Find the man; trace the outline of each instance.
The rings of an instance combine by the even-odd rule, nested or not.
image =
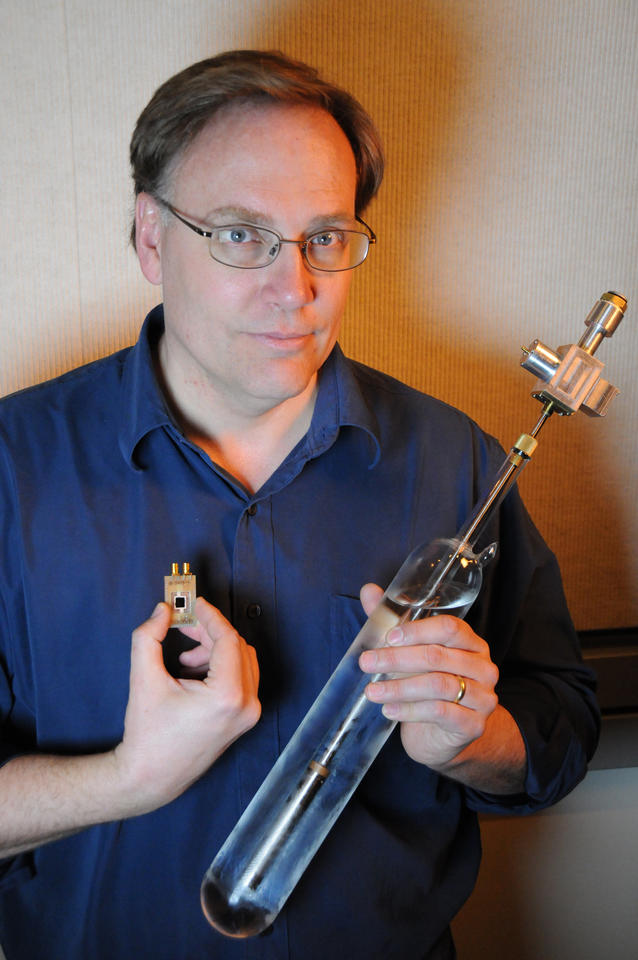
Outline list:
[[[436,958],[453,956],[448,923],[472,889],[480,856],[474,809],[529,811],[557,800],[582,777],[598,736],[591,677],[580,661],[554,561],[513,493],[491,527],[501,552],[467,621],[441,616],[390,632],[386,648],[362,655],[361,669],[399,675],[368,687],[369,698],[400,723],[268,934],[246,942],[227,939],[208,927],[197,901],[202,874],[364,620],[358,592],[368,613],[406,555],[418,542],[455,533],[502,458],[497,446],[464,416],[380,374],[346,360],[335,345],[352,272],[365,258],[374,234],[360,218],[381,180],[382,160],[376,132],[360,105],[305,66],[275,54],[240,51],[197,64],[161,86],[138,121],[131,148],[136,197],[134,239],[143,275],[162,288],[163,306],[149,314],[137,346],[4,401],[0,415],[2,524],[0,717],[4,718],[1,841],[4,868],[0,936],[9,958],[302,958]],[[197,626],[169,632],[170,608],[160,603],[146,621],[172,560],[189,560],[198,577]]]

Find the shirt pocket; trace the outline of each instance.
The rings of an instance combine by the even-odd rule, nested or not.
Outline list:
[[[330,623],[328,656],[330,673],[332,673],[354,640],[364,623],[366,619],[359,597],[333,594],[330,598]]]

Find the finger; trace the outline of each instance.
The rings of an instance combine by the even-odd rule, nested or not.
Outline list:
[[[383,595],[383,590],[375,584],[371,583],[367,583],[360,589],[360,598],[366,616],[369,616],[378,605]]]
[[[431,674],[389,679],[369,684],[367,690],[368,698],[374,702],[389,703],[424,700],[433,701],[437,700],[457,706],[462,705],[467,708],[482,707],[491,701],[492,692],[474,679],[446,673],[431,673]]]
[[[178,656],[179,661],[182,665],[194,668],[201,668],[208,665],[210,657],[210,647],[201,644],[191,649],[183,651]]]
[[[484,731],[487,718],[493,711],[497,704],[488,704],[483,708],[470,708],[441,700],[419,700],[383,703],[382,713],[389,719],[403,723],[418,723],[435,725],[438,730],[460,738],[466,742],[470,742],[480,736]]]
[[[207,647],[209,650],[212,649],[212,642],[211,638],[206,630],[198,620],[194,625],[178,625],[177,629],[185,636],[192,640],[196,641],[199,645]]]
[[[470,677],[486,685],[495,685],[498,678],[498,670],[489,658],[475,652],[456,648],[449,648],[439,644],[419,644],[414,646],[382,647],[363,652],[358,660],[363,673],[376,673],[387,674],[391,676],[438,673]]]
[[[181,652],[178,658],[182,665],[193,670],[200,670],[208,668],[212,651],[216,636],[222,631],[233,628],[219,610],[207,602],[204,598],[198,597],[196,600],[195,609],[197,620],[194,625],[183,625],[179,627],[181,633],[196,642],[197,646]]]
[[[223,677],[241,674],[245,682],[249,681],[251,689],[257,686],[259,674],[256,651],[248,645],[233,626],[217,609],[202,598],[197,598],[195,609],[199,622],[205,632],[206,638],[204,645],[210,646],[207,682],[214,682],[216,676]]]
[[[489,648],[485,641],[475,633],[465,621],[453,616],[443,614],[428,617],[424,619],[409,622],[407,621],[389,631],[386,637],[386,643],[390,646],[401,646],[423,644],[440,644],[446,647],[460,649],[489,655]]]
[[[248,661],[248,665],[251,679],[256,690],[258,688],[260,672],[257,655],[255,648],[245,643],[246,653]]]
[[[211,649],[216,635],[222,630],[228,627],[232,628],[228,621],[219,610],[202,597],[197,597],[195,604],[195,623],[191,625],[179,625],[178,628],[183,635],[210,649]]]
[[[468,678],[462,678],[448,674],[432,674],[425,677],[417,677],[371,683],[365,690],[369,700],[383,705],[385,715],[394,719],[439,723],[444,720],[456,724],[469,712],[475,712],[487,717],[496,707],[499,700],[494,691]]]
[[[237,707],[236,697],[243,701],[257,695],[259,679],[259,668],[255,649],[250,647],[218,609],[201,597],[197,597],[195,607],[198,624],[181,628],[181,632],[199,642],[200,646],[180,654],[180,661],[191,670],[206,668],[206,675],[196,680],[189,675],[180,678],[179,684],[187,690],[195,690],[202,681],[214,691],[219,705],[224,698],[229,697],[227,707],[231,711]]]
[[[149,673],[159,671],[163,674],[166,673],[163,661],[162,644],[168,630],[170,622],[170,609],[167,604],[162,602],[157,604],[150,618],[134,630],[132,634],[131,661],[131,682],[143,680]]]
[[[197,597],[195,605],[195,611],[198,621],[198,626],[203,628],[204,634],[203,641],[207,638],[214,642],[218,637],[228,633],[236,633],[234,627],[220,611],[202,597]],[[196,627],[191,628],[193,639],[199,639],[199,634]]]

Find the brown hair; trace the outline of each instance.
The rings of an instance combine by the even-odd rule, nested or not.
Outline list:
[[[342,128],[353,150],[357,168],[356,213],[361,214],[379,188],[383,175],[384,161],[380,138],[370,117],[356,99],[346,91],[323,80],[314,68],[274,51],[239,50],[227,52],[199,62],[178,73],[159,87],[138,119],[130,145],[130,157],[136,197],[142,190],[156,196],[162,195],[179,159],[198,134],[218,111],[232,102],[243,103],[275,102],[314,105],[326,110]],[[130,237],[135,246],[135,225]]]

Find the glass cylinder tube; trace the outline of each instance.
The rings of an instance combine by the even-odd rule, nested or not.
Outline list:
[[[360,653],[384,644],[388,630],[402,622],[442,613],[464,617],[480,590],[482,565],[495,554],[495,544],[478,556],[457,540],[437,540],[412,552],[373,611],[206,873],[201,890],[203,911],[214,928],[231,937],[255,936],[272,923],[326,835],[396,724],[383,715],[380,705],[368,701],[364,691],[369,682],[385,678],[362,673],[358,665]]]

